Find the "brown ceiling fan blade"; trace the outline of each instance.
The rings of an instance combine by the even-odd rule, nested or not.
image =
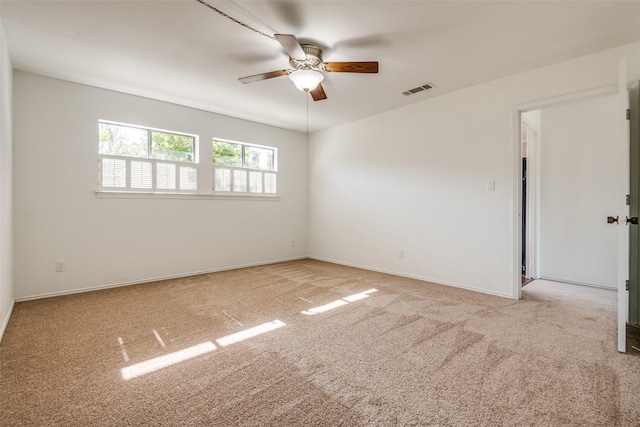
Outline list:
[[[324,62],[324,67],[327,72],[341,72],[364,73],[378,73],[378,62]]]
[[[314,89],[310,91],[312,97],[314,101],[318,101],[322,100],[327,99],[327,98],[326,94],[321,84],[317,84],[319,85]]]
[[[255,75],[243,77],[238,79],[241,82],[245,84],[277,77],[286,75],[290,74],[291,70],[279,70]]]
[[[273,34],[276,39],[283,47],[290,57],[299,61],[303,61],[307,59],[307,57],[299,42],[295,36],[287,34]]]

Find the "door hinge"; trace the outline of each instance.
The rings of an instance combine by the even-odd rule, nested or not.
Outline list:
[[[626,111],[626,119],[629,120],[631,119],[631,111],[632,110],[628,109]]]
[[[628,193],[626,196],[626,205],[630,205],[630,196]]]
[[[629,288],[629,280],[626,280],[625,284],[625,288],[628,292]]]

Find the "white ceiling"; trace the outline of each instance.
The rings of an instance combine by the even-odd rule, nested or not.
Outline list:
[[[302,43],[312,42],[324,49],[324,61],[379,61],[380,74],[331,73],[327,75],[323,84],[329,99],[315,102],[309,98],[308,122],[309,132],[349,122],[490,80],[640,40],[640,1],[214,1],[208,3],[267,34],[295,34]],[[193,0],[163,1],[0,1],[0,12],[14,68],[162,100],[299,131],[307,130],[307,99],[286,76],[244,85],[238,81],[239,77],[289,68],[288,57],[278,43],[233,22]],[[410,96],[402,96],[403,91],[430,82],[436,88]]]

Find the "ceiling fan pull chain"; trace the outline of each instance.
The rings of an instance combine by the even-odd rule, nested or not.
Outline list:
[[[244,27],[261,35],[276,41],[275,37],[258,30],[234,18],[203,0],[194,0],[216,12],[221,15]]]

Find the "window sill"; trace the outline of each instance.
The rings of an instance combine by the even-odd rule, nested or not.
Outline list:
[[[120,191],[96,191],[95,193],[97,198],[119,199],[174,199],[197,200],[236,200],[269,201],[280,201],[280,196],[276,194],[272,195],[234,194],[222,194],[218,193],[210,194],[186,193],[164,193],[156,192],[152,193],[144,192]]]

